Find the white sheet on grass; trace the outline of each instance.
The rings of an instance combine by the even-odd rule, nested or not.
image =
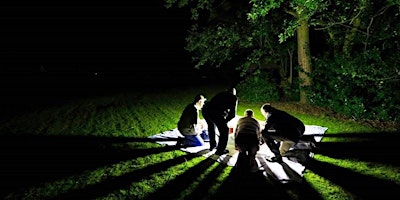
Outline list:
[[[300,142],[293,148],[295,156],[291,157],[283,157],[283,163],[269,162],[265,157],[272,158],[274,155],[265,143],[261,145],[256,157],[257,162],[260,170],[263,170],[265,175],[276,179],[284,183],[294,181],[301,182],[305,169],[304,162],[309,158],[314,156],[309,143],[304,143]],[[224,163],[230,166],[235,166],[239,154],[234,145],[234,134],[229,134],[227,149],[229,150],[229,154],[218,156],[214,154],[215,150],[207,152],[203,156],[211,158],[219,162]],[[326,132],[328,128],[316,125],[305,125],[305,131],[304,135],[316,135],[314,137],[317,142],[321,141],[324,133]],[[151,136],[152,139],[176,139],[183,136],[176,128],[168,131]],[[204,146],[180,148],[181,150],[190,153],[197,153],[209,149],[209,142],[206,142]],[[165,145],[176,145],[176,141],[157,141],[157,143]],[[228,127],[234,127],[239,117],[237,117],[228,123]]]

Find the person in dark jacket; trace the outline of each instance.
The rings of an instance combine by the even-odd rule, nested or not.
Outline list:
[[[179,131],[184,137],[183,141],[179,141],[179,145],[186,146],[200,146],[204,145],[204,140],[208,140],[208,134],[207,127],[206,123],[202,121],[199,117],[199,111],[203,108],[206,98],[201,94],[195,96],[194,101],[186,106],[182,113],[177,125]]]
[[[262,104],[261,112],[264,116],[266,120],[264,129],[262,131],[262,135],[266,143],[270,149],[275,155],[270,161],[281,162],[282,160],[282,156],[285,156],[285,153],[289,151],[301,138],[305,131],[305,126],[302,121],[284,111],[272,107],[270,103]]]
[[[210,152],[216,148],[215,155],[222,155],[230,152],[226,149],[228,140],[229,133],[228,122],[236,116],[237,107],[238,101],[235,88],[231,88],[217,94],[209,101],[205,104],[202,110],[202,114],[207,123],[208,127],[208,131],[210,139]],[[216,139],[216,128],[218,129],[219,134],[218,145]]]

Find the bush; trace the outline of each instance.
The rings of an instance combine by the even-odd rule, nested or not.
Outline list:
[[[278,86],[273,82],[270,74],[268,73],[262,73],[262,74],[255,76],[250,76],[243,80],[236,86],[238,98],[239,96],[241,100],[244,100],[250,102],[278,101],[280,99],[279,90]]]
[[[381,120],[400,121],[397,117],[400,112],[400,108],[397,106],[400,102],[399,93],[400,92],[399,81],[389,77],[396,77],[397,72],[395,68],[390,66],[382,60],[379,50],[375,49],[352,56],[352,58],[348,58],[337,54],[334,58],[324,57],[320,59],[314,59],[314,68],[312,76],[313,82],[312,91],[310,99],[311,103],[318,106],[328,107],[338,112],[354,118],[376,119]]]

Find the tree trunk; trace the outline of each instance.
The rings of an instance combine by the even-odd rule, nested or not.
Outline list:
[[[351,48],[353,41],[356,36],[357,32],[358,31],[361,24],[361,20],[358,17],[353,20],[353,26],[350,32],[346,33],[345,39],[343,47],[343,51],[346,56],[350,56],[351,52]]]
[[[292,85],[293,81],[293,55],[294,49],[292,50],[291,48],[289,51],[288,49],[289,59],[289,76],[288,80],[290,85]]]
[[[308,21],[305,19],[301,19],[300,17],[299,24],[299,25],[297,29],[298,58],[298,62],[300,69],[299,68],[300,88],[300,103],[307,103],[308,101],[308,93],[307,95],[308,86],[311,86],[311,83],[310,74],[312,70],[311,65],[310,44],[309,43],[309,34]]]

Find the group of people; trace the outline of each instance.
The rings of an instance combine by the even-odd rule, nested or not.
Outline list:
[[[282,158],[300,139],[304,133],[305,127],[302,121],[284,111],[278,109],[274,107],[269,103],[265,103],[261,107],[260,111],[265,118],[265,126],[261,126],[258,120],[255,119],[253,110],[249,109],[246,110],[243,117],[239,119],[235,128],[235,147],[239,152],[238,162],[242,158],[250,159],[246,162],[253,166],[256,164],[255,157],[260,145],[265,142],[275,156],[269,160],[273,162],[282,162]],[[237,111],[238,99],[235,88],[231,88],[217,94],[208,101],[203,94],[196,95],[193,102],[186,106],[178,122],[178,129],[185,138],[180,145],[189,146],[202,146],[206,140],[210,142],[210,151],[215,150],[215,155],[221,155],[229,153],[227,146],[229,134],[228,122],[236,116]],[[217,143],[216,136],[216,129],[218,129],[219,137]],[[200,109],[204,120],[200,119],[199,114]]]

